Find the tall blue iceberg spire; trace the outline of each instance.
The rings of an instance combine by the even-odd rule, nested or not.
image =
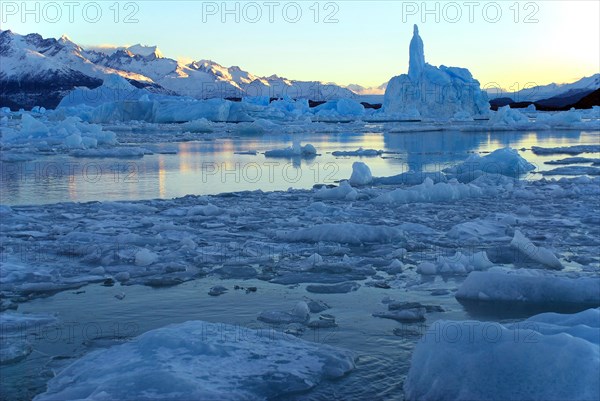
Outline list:
[[[413,37],[410,43],[409,52],[410,52],[409,65],[409,70],[408,74],[410,79],[414,82],[419,79],[425,66],[424,47],[423,41],[419,35],[418,27],[415,23]]]

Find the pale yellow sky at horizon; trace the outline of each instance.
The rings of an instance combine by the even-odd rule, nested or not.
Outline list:
[[[238,10],[238,15],[228,15],[222,10],[212,10],[209,16],[205,9],[207,4],[223,4],[219,2],[176,1],[167,3],[152,1],[138,1],[136,10],[124,9],[117,14],[110,7],[113,3],[100,3],[102,19],[92,24],[75,11],[73,22],[65,21],[66,11],[58,24],[45,21],[41,8],[41,21],[34,22],[35,15],[2,15],[2,29],[10,29],[21,34],[36,32],[45,37],[59,37],[64,33],[82,46],[113,43],[119,45],[140,43],[157,46],[166,57],[188,61],[210,59],[224,66],[236,65],[258,76],[277,75],[296,80],[313,80],[375,87],[408,70],[408,47],[412,34],[412,24],[419,24],[425,47],[426,61],[433,65],[467,67],[483,86],[493,82],[506,89],[527,84],[567,83],[600,72],[600,1],[545,0],[541,1],[480,1],[473,10],[463,5],[470,2],[409,2],[373,1],[299,2],[301,18],[293,24],[281,11],[273,13],[273,22],[268,20],[267,10],[263,9],[261,19],[255,23],[249,21],[250,15],[244,11],[244,2],[227,2],[227,7]],[[132,10],[136,23],[123,23]],[[131,2],[117,2],[122,7]],[[328,17],[334,23],[325,23]]]

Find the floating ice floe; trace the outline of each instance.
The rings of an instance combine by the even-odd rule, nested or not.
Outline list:
[[[416,347],[411,360],[411,366],[404,385],[406,400],[484,400],[513,401],[590,400],[600,398],[600,309],[590,309],[573,315],[550,313],[538,315],[524,321],[506,325],[492,322],[466,321],[437,321],[429,328]]]
[[[356,200],[358,196],[358,192],[350,185],[348,181],[342,181],[338,187],[330,188],[323,187],[314,194],[314,198],[320,200]]]
[[[77,150],[70,152],[70,155],[74,157],[85,158],[140,158],[148,154],[153,154],[150,150],[144,148],[134,147],[116,147],[118,148],[100,149],[91,149]]]
[[[307,291],[312,293],[327,294],[332,294],[347,293],[355,291],[362,286],[358,283],[354,282],[344,282],[342,283],[326,285],[328,284],[311,284],[306,287]]]
[[[294,142],[292,146],[287,148],[281,149],[269,150],[265,152],[265,157],[280,158],[285,158],[304,157],[308,158],[316,156],[317,152],[314,146],[310,144],[308,144],[301,146],[299,142]]]
[[[352,166],[352,173],[349,182],[351,185],[362,186],[370,184],[374,180],[370,169],[365,163],[361,162],[354,162]]]
[[[477,154],[473,154],[463,162],[455,166],[445,169],[444,173],[456,178],[462,182],[469,182],[483,175],[502,175],[517,179],[527,173],[535,169],[535,166],[520,156],[517,150],[509,148],[498,149],[483,157]]]
[[[447,182],[447,178],[445,174],[441,172],[408,171],[394,176],[384,177],[374,177],[372,183],[375,185],[416,185],[421,184],[428,178],[436,184],[440,182]]]
[[[459,251],[452,256],[439,256],[435,262],[423,262],[417,266],[417,272],[425,275],[444,274],[466,274],[472,271],[479,270],[485,270],[493,266],[493,263],[489,260],[485,251],[481,251],[470,255],[465,255]]]
[[[257,319],[266,323],[273,324],[282,324],[299,323],[303,324],[308,323],[310,316],[310,310],[308,304],[304,301],[300,301],[295,306],[291,312],[275,310],[276,311],[264,311],[260,313]]]
[[[435,305],[424,305],[417,302],[400,302],[387,298],[384,303],[388,304],[388,311],[382,312],[377,312],[373,313],[373,317],[385,318],[395,320],[402,322],[417,322],[424,321],[427,312],[444,312],[442,307]]]
[[[447,237],[455,240],[461,244],[470,244],[475,245],[485,243],[510,242],[511,238],[508,234],[508,229],[516,220],[513,216],[505,215],[493,215],[456,224],[446,233]]]
[[[354,357],[351,352],[325,345],[307,342],[283,333],[200,321],[191,321],[146,332],[129,342],[106,349],[89,353],[64,369],[48,382],[47,391],[35,397],[35,401],[75,399],[82,400],[149,400],[182,399],[257,400],[284,397],[313,388],[323,381],[341,377],[354,369]]]
[[[403,239],[404,235],[403,231],[397,228],[385,226],[379,226],[351,223],[330,223],[328,224],[323,224],[290,232],[279,234],[280,238],[294,242],[332,242],[352,244],[375,243],[385,243]]]
[[[55,316],[46,314],[26,314],[11,312],[2,312],[0,315],[0,365],[15,363],[24,359],[32,352],[33,348],[29,340],[31,332],[36,333],[45,326],[55,324],[58,320]]]
[[[600,175],[600,168],[587,166],[565,166],[550,170],[541,172],[542,175],[554,175],[575,176],[586,175],[595,176]]]
[[[579,164],[590,163],[599,164],[600,166],[600,158],[577,157],[568,157],[558,160],[547,161],[543,163],[545,164],[554,165],[562,165]]]
[[[460,300],[487,302],[504,302],[528,305],[543,304],[549,304],[571,306],[581,305],[586,306],[600,306],[600,278],[596,277],[573,274],[563,274],[535,269],[519,269],[513,270],[497,267],[493,267],[484,272],[472,271],[462,284],[456,294],[456,298]]]
[[[350,156],[363,157],[369,157],[380,156],[383,152],[382,150],[368,149],[363,149],[361,146],[359,149],[352,151],[334,151],[333,150],[332,155],[338,157]]]
[[[563,268],[562,264],[554,254],[554,253],[547,249],[542,247],[537,247],[518,230],[515,230],[514,237],[509,245],[531,259],[549,268],[559,270]]]
[[[84,149],[95,148],[99,145],[115,145],[117,142],[115,133],[110,131],[104,131],[100,125],[92,124],[87,123],[76,117],[70,117],[58,122],[50,121],[43,121],[24,112],[21,116],[21,122],[20,127],[10,128],[4,129],[0,141],[4,147],[34,146],[39,149],[50,149],[54,147],[61,149]]]
[[[572,155],[577,155],[583,153],[600,153],[600,145],[574,145],[572,146],[559,147],[545,148],[547,147],[532,146],[532,152],[537,155],[567,154]]]
[[[455,180],[446,183],[440,182],[435,184],[428,176],[423,183],[406,189],[400,188],[390,192],[381,195],[372,201],[376,203],[387,203],[391,204],[396,203],[400,204],[426,202],[426,203],[447,202],[452,202],[467,198],[483,197],[483,191],[478,187],[474,185],[460,183]]]

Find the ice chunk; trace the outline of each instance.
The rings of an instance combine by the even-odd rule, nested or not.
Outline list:
[[[485,251],[481,251],[470,255],[463,255],[460,251],[451,256],[439,256],[435,263],[425,262],[417,266],[417,272],[425,275],[442,274],[464,274],[476,270],[486,270],[494,265],[490,262]]]
[[[281,149],[270,150],[265,152],[265,157],[282,158],[305,157],[309,158],[315,156],[317,152],[314,146],[310,144],[304,145],[306,146],[301,146],[299,142],[295,142],[292,146],[287,148]]]
[[[394,227],[369,225],[352,223],[328,223],[302,229],[287,233],[283,233],[279,235],[282,239],[295,242],[333,242],[353,244],[374,243],[386,243],[403,239],[404,235],[403,231]]]
[[[359,117],[365,114],[365,109],[363,105],[355,100],[346,98],[337,99],[331,100],[314,108],[315,116],[317,120],[336,120],[342,117]]]
[[[275,324],[282,324],[299,323],[306,324],[309,320],[310,309],[308,305],[305,301],[300,301],[294,307],[291,312],[283,311],[265,311],[261,312],[257,319],[266,323]]]
[[[502,175],[514,178],[518,178],[524,174],[535,169],[535,166],[520,156],[517,150],[509,148],[500,148],[483,157],[477,154],[472,155],[462,163],[444,170],[445,174],[450,174],[457,177],[462,182],[469,182],[482,175],[491,175],[495,174]]]
[[[320,200],[355,200],[358,196],[358,192],[346,181],[342,181],[338,187],[330,188],[323,187],[315,193],[314,198]]]
[[[48,127],[37,119],[28,114],[23,114],[21,120],[21,136],[32,137],[46,136],[49,132]]]
[[[577,157],[568,157],[563,159],[557,160],[548,161],[544,162],[545,164],[554,165],[565,165],[574,164],[591,163],[595,163],[600,164],[600,158]]]
[[[182,129],[186,131],[198,133],[208,133],[213,131],[212,124],[205,117],[200,119],[191,121],[182,124]]]
[[[462,242],[477,243],[484,241],[496,242],[510,239],[507,235],[508,224],[504,221],[499,221],[486,218],[487,219],[479,219],[457,224],[450,229],[447,234],[448,237]]]
[[[353,282],[345,282],[341,283],[328,285],[322,285],[312,284],[307,286],[306,289],[309,292],[314,293],[329,294],[348,293],[356,290],[361,287],[359,283]]]
[[[534,269],[528,269],[508,270],[494,267],[484,272],[471,272],[462,284],[456,294],[456,298],[460,300],[475,300],[489,302],[512,302],[526,304],[563,304],[600,306],[600,277],[575,277]]]
[[[600,398],[600,331],[599,326],[600,310],[594,309],[571,315],[545,314],[511,325],[503,325],[491,322],[465,321],[439,321],[434,323],[419,342],[412,356],[411,366],[404,385],[406,400],[497,400],[505,401],[538,400],[542,401],[561,400],[591,400]]]
[[[572,146],[556,147],[548,148],[536,146],[532,146],[532,152],[537,155],[565,154],[573,155],[577,155],[583,153],[600,153],[600,145],[574,145]]]
[[[302,319],[306,320],[309,316],[310,310],[308,305],[305,301],[301,301],[296,304],[296,305],[293,310],[292,313]]]
[[[65,149],[94,148],[99,145],[103,145],[108,144],[112,145],[116,144],[116,134],[109,131],[104,131],[100,125],[90,124],[82,121],[76,117],[69,117],[59,122],[46,120],[43,122],[35,118],[28,114],[22,114],[22,122],[20,130],[7,129],[2,136],[2,143],[5,145],[31,145],[41,147],[47,147],[50,145]]]
[[[352,151],[336,151],[332,152],[332,155],[337,157],[348,156],[366,157],[371,156],[378,156],[380,155],[384,152],[380,150],[370,149],[363,149],[361,146],[359,149]]]
[[[563,268],[562,264],[551,251],[545,248],[536,246],[518,230],[515,230],[514,237],[511,242],[511,246],[530,258],[550,268],[559,270]]]
[[[140,266],[146,266],[150,265],[154,263],[158,260],[158,255],[155,253],[145,248],[136,253],[135,256],[135,265]]]
[[[354,369],[354,355],[349,351],[301,340],[293,336],[278,332],[251,329],[238,326],[197,321],[192,321],[147,332],[129,342],[106,349],[89,353],[63,370],[49,382],[46,392],[35,397],[35,401],[76,399],[81,400],[143,400],[188,399],[251,400],[284,398],[298,392],[307,391],[327,379],[339,378]]]
[[[32,352],[33,348],[28,339],[30,333],[38,333],[42,330],[44,326],[51,325],[57,322],[56,316],[45,314],[27,314],[8,312],[4,312],[0,314],[0,365],[15,363],[24,359]]]
[[[545,124],[552,126],[563,127],[569,127],[576,126],[582,122],[582,118],[583,116],[581,111],[572,108],[571,110],[562,112],[554,113],[538,113],[536,116],[536,121],[540,123]]]
[[[209,204],[204,206],[198,205],[200,206],[194,206],[188,209],[187,215],[190,216],[200,215],[205,216],[216,216],[222,214],[223,210],[213,204]]]
[[[222,286],[213,286],[215,287],[211,287],[208,293],[208,295],[213,296],[218,296],[223,294],[227,292],[228,290],[226,287]]]
[[[147,154],[153,153],[147,149],[136,147],[118,147],[120,148],[104,149],[93,149],[77,150],[70,153],[70,155],[74,157],[89,158],[140,158]]]
[[[600,168],[593,167],[587,166],[567,166],[563,167],[559,167],[548,171],[541,171],[542,175],[567,175],[571,176],[572,175],[576,176],[585,175],[596,175],[594,176],[600,175]]]
[[[428,176],[423,183],[406,189],[400,188],[390,192],[381,195],[374,200],[375,203],[416,203],[425,202],[430,203],[455,201],[466,198],[474,198],[483,196],[482,188],[469,184],[464,184],[454,181],[446,183],[442,182],[435,184]]]
[[[434,183],[447,182],[447,177],[441,172],[432,172],[414,171],[410,171],[393,176],[385,177],[379,177],[373,178],[373,185],[415,185],[422,184],[427,178],[431,179]]]
[[[373,180],[372,174],[369,168],[365,163],[361,162],[354,162],[352,166],[352,173],[349,182],[351,185],[362,186],[370,184]]]
[[[398,310],[394,310],[385,312],[379,312],[373,313],[373,317],[385,318],[399,321],[404,322],[410,322],[421,321],[425,320],[425,315],[426,311],[425,308],[419,307],[411,308]]]
[[[496,112],[492,113],[489,120],[489,124],[497,128],[505,126],[506,127],[529,127],[530,125],[529,118],[519,111],[519,110],[511,108],[507,105],[499,108]]]

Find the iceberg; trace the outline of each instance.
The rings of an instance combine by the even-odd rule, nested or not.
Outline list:
[[[49,121],[44,117],[37,118],[28,113],[22,113],[20,128],[15,129],[9,128],[3,131],[0,143],[4,146],[35,146],[39,148],[46,148],[52,145],[64,150],[73,149],[86,149],[95,148],[99,145],[117,145],[117,138],[115,133],[110,131],[105,131],[101,125],[87,123],[76,117],[68,117],[59,122]]]
[[[385,93],[383,105],[384,114],[414,116],[448,120],[457,116],[466,119],[466,115],[477,117],[486,117],[489,113],[489,106],[487,94],[481,90],[479,82],[475,80],[470,72],[464,68],[440,66],[436,68],[425,62],[424,45],[419,33],[417,25],[415,25],[409,51],[409,73],[394,77],[389,81]]]
[[[509,147],[498,149],[483,157],[477,154],[473,154],[462,163],[452,167],[442,170],[447,174],[455,177],[461,182],[469,182],[483,175],[493,175],[497,174],[517,179],[529,172],[535,170],[535,166],[519,155],[518,151]]]
[[[591,400],[600,398],[600,309],[590,309],[579,313],[568,315],[553,313],[540,314],[524,321],[506,325],[491,322],[469,321],[437,321],[429,329],[417,345],[412,357],[411,366],[404,385],[406,400],[500,400],[505,401],[538,400],[542,401],[563,400]]]

